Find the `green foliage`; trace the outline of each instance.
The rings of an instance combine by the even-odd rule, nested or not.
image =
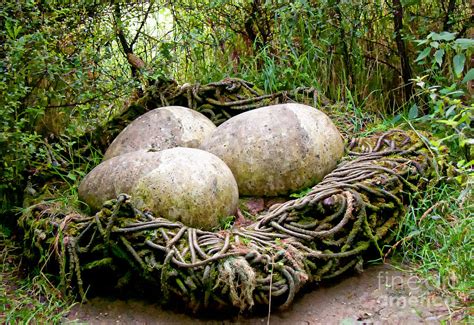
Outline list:
[[[301,198],[305,196],[310,192],[312,188],[307,188],[305,189],[304,189],[299,192],[295,193],[291,193],[289,196],[292,198]]]
[[[472,121],[474,118],[474,103],[468,104],[464,102],[462,98],[465,94],[463,90],[460,90],[456,84],[445,87],[427,85],[421,78],[418,78],[416,83],[420,89],[418,95],[424,99],[428,98],[428,104],[430,108],[430,113],[420,118],[419,121],[429,125],[430,131],[437,135],[440,139],[432,143],[438,146],[444,144],[451,148],[451,157],[461,157],[464,159],[469,160],[473,158],[472,151],[472,147],[474,144],[474,131],[472,127]]]
[[[444,183],[428,189],[420,201],[420,192],[414,196],[410,211],[405,217],[399,237],[400,246],[397,255],[401,257],[404,263],[410,263],[416,271],[420,273],[424,278],[429,280],[432,286],[443,293],[449,295],[455,295],[463,305],[468,303],[469,293],[472,288],[472,278],[474,243],[473,215],[474,207],[474,202],[468,187],[462,191],[458,186]]]
[[[423,76],[413,80],[417,88],[416,94],[407,116],[410,123],[419,129],[426,129],[437,137],[429,141],[430,150],[439,157],[447,157],[450,162],[444,175],[440,175],[439,184],[433,184],[423,193],[413,193],[411,207],[402,224],[398,239],[399,249],[395,255],[402,257],[402,262],[411,264],[414,270],[424,278],[429,280],[433,288],[448,296],[454,296],[464,307],[468,304],[473,265],[472,260],[472,253],[474,245],[473,230],[473,217],[474,206],[472,192],[474,173],[473,169],[474,163],[472,150],[474,142],[474,132],[472,126],[474,110],[474,104],[466,83],[473,79],[473,69],[467,70],[466,58],[470,58],[474,52],[474,40],[457,37],[457,33],[447,32],[431,32],[422,40],[417,41],[420,50],[415,61],[422,70]]]
[[[59,323],[68,312],[73,305],[70,301],[65,300],[60,293],[51,283],[42,271],[37,269],[32,272],[29,277],[22,277],[20,273],[21,250],[12,240],[8,239],[9,235],[0,226],[0,258],[2,262],[0,269],[0,275],[2,279],[0,283],[0,321],[5,324],[54,323]]]
[[[474,131],[472,127],[472,122],[474,118],[474,104],[471,96],[467,90],[467,82],[472,80],[472,72],[466,70],[466,57],[471,57],[474,52],[474,40],[461,38],[456,38],[456,33],[443,32],[439,33],[430,32],[424,40],[418,41],[418,45],[426,47],[420,51],[416,60],[422,66],[426,67],[426,74],[422,77],[417,77],[414,81],[418,89],[416,95],[417,103],[413,104],[408,114],[408,119],[415,120],[440,138],[432,143],[436,148],[446,144],[450,149],[451,157],[462,161],[461,165],[465,172],[469,172],[470,166],[474,163],[473,159],[472,150],[474,143]],[[419,118],[420,110],[427,113]],[[428,55],[434,51],[433,57]]]
[[[227,230],[231,228],[234,223],[235,219],[235,216],[231,215],[232,216],[227,216],[219,219],[219,222],[220,226],[218,230],[222,229]]]
[[[75,138],[87,131],[90,124],[97,124],[108,112],[103,110],[124,94],[123,86],[131,83],[125,78],[122,69],[117,69],[118,60],[109,58],[111,45],[107,45],[114,39],[114,35],[103,28],[104,21],[96,18],[89,10],[98,10],[97,15],[104,9],[98,6],[78,4],[59,9],[48,2],[39,5],[34,1],[19,4],[15,3],[4,4],[0,10],[0,20],[4,28],[0,29],[0,39],[3,45],[0,54],[0,108],[0,117],[2,124],[0,131],[0,154],[3,160],[0,170],[0,196],[3,202],[0,212],[10,209],[12,204],[20,205],[21,195],[27,184],[27,174],[34,175],[47,169],[71,168],[71,161],[58,161],[61,150],[66,153],[74,148]],[[69,180],[77,175],[69,174]],[[69,152],[68,158],[74,156]],[[49,143],[55,143],[52,147]]]
[[[178,80],[208,82],[229,75],[236,75],[260,85],[266,92],[294,88],[304,85],[312,85],[331,99],[344,100],[349,97],[347,90],[352,93],[353,99],[358,107],[364,100],[367,108],[377,113],[391,110],[402,104],[400,93],[400,59],[395,42],[393,21],[394,9],[390,1],[319,1],[316,6],[312,1],[299,0],[294,2],[256,1],[251,2],[229,1],[181,1],[170,6],[172,16],[177,25],[174,31],[180,36],[175,38],[172,64],[177,66],[175,76]],[[402,1],[405,11],[404,22],[406,27],[402,32],[409,48],[411,42],[430,32],[449,27],[451,32],[432,33],[430,37],[441,43],[446,39],[460,47],[465,46],[467,42],[465,26],[470,16],[469,4],[463,1],[450,10],[431,1]],[[448,53],[438,52],[436,56],[438,61],[447,56],[454,60],[455,55],[444,49]],[[457,56],[455,61],[458,73],[463,56]],[[420,67],[412,64],[413,75],[421,73]],[[440,26],[439,21],[446,21],[445,26]],[[431,50],[426,50],[425,57]]]
[[[446,84],[455,83],[461,83],[465,84],[468,81],[473,80],[473,68],[469,71],[465,71],[466,62],[466,58],[471,56],[474,52],[474,40],[465,38],[456,38],[456,33],[446,32],[437,33],[432,31],[422,40],[415,41],[419,47],[424,47],[424,49],[419,51],[418,57],[415,60],[418,64],[427,67],[426,71],[431,78],[433,78],[435,83],[441,83]],[[463,72],[466,72],[464,79],[460,82]]]

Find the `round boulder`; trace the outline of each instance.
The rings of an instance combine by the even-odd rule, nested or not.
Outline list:
[[[132,122],[116,137],[107,150],[104,156],[104,160],[126,153],[141,149],[153,149],[157,151],[180,146],[185,147],[198,148],[202,142],[216,127],[209,119],[202,114],[193,110],[179,106],[169,106],[152,110],[139,117]]]
[[[220,219],[235,214],[238,204],[238,186],[231,171],[222,160],[210,153],[198,149],[186,148],[173,148],[158,152],[160,161],[159,166],[140,178],[131,193],[133,202],[138,209],[149,209],[156,215],[172,220],[179,221],[191,227],[210,230],[219,225]]]
[[[337,161],[342,157],[344,150],[343,140],[337,129],[327,115],[313,107],[300,104],[280,104],[252,110],[238,115],[221,124],[202,144],[201,148],[218,156],[230,167],[236,179],[241,195],[260,196],[273,196],[282,195],[301,190],[315,184],[336,167]]]
[[[108,159],[97,166],[90,172],[86,176],[81,182],[78,190],[79,198],[83,201],[88,204],[93,211],[99,210],[105,201],[115,198],[122,193],[130,194],[138,179],[157,167],[160,163],[159,158],[159,153],[146,150],[139,150]]]

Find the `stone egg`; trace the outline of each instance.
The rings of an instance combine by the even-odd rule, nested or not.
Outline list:
[[[327,115],[313,107],[300,104],[280,104],[252,110],[238,115],[221,124],[202,144],[200,148],[218,156],[230,167],[236,179],[241,195],[258,196],[272,196],[283,195],[304,189],[317,183],[327,174],[335,168],[344,151],[343,139],[337,129]]]
[[[132,122],[116,137],[107,150],[104,156],[104,160],[126,153],[141,149],[153,149],[157,151],[175,147],[188,147],[195,148],[199,147],[202,142],[216,127],[209,119],[199,112],[180,106],[169,106],[152,110],[139,117]]]
[[[81,182],[78,190],[79,198],[83,201],[88,204],[93,211],[99,210],[105,201],[115,198],[122,193],[130,194],[131,190],[138,179],[157,167],[160,162],[159,157],[159,153],[146,150],[140,150],[114,157],[103,162],[97,166],[90,172],[86,176]]]
[[[160,161],[159,166],[140,178],[131,193],[133,202],[138,209],[149,209],[156,215],[172,220],[179,221],[191,227],[210,230],[214,227],[219,226],[219,219],[235,214],[238,204],[238,187],[232,172],[225,163],[213,154],[197,149],[177,147],[158,152]]]

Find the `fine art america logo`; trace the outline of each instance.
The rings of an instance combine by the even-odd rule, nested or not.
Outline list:
[[[430,309],[433,308],[445,307],[455,304],[454,298],[448,297],[442,297],[433,293],[433,289],[427,282],[422,280],[416,276],[409,276],[393,275],[386,271],[378,273],[377,277],[378,281],[378,290],[381,294],[376,301],[384,307],[396,307],[402,309],[423,306]]]

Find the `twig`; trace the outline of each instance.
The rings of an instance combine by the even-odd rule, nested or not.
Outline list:
[[[434,205],[430,207],[426,210],[418,221],[418,226],[420,226],[421,222],[435,209],[444,201],[439,201],[434,204]]]

